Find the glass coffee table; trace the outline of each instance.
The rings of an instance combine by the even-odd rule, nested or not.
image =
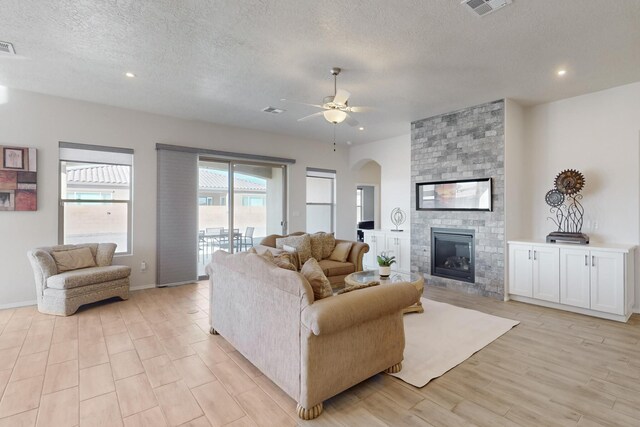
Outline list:
[[[391,285],[399,283],[409,283],[416,287],[421,297],[424,289],[424,278],[421,274],[413,273],[406,273],[392,272],[388,278],[381,278],[377,270],[367,270],[363,271],[352,273],[345,277],[345,285],[348,286],[362,285],[374,281],[379,281],[381,285]],[[425,312],[420,301],[417,303],[404,309],[403,314],[415,312],[420,313]]]

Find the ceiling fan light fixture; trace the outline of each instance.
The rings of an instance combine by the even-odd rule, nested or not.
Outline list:
[[[338,124],[343,122],[346,119],[347,115],[345,112],[338,109],[328,109],[323,112],[324,118],[329,122],[334,124]]]

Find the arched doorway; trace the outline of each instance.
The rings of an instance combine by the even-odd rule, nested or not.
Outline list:
[[[373,160],[366,159],[356,163],[353,167],[356,185],[356,227],[358,240],[362,241],[363,236],[362,229],[374,229],[380,227],[380,196],[381,168],[380,164]]]

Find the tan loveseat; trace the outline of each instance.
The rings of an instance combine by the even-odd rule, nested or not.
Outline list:
[[[207,267],[210,280],[210,318],[211,332],[220,334],[244,356],[298,403],[298,415],[304,419],[314,418],[321,413],[323,401],[382,371],[396,372],[400,370],[405,343],[402,309],[419,301],[418,291],[409,284],[371,287],[315,301],[311,286],[300,273],[280,268],[256,254],[244,252],[232,255],[218,250]]]
[[[128,299],[129,293],[129,278],[131,270],[129,266],[111,265],[116,246],[112,243],[65,245],[38,248],[28,252],[28,256],[34,272],[36,286],[38,310],[43,313],[66,316],[73,314],[82,305],[114,297]],[[89,248],[95,266],[60,272],[53,254],[81,248]]]
[[[363,271],[363,255],[369,251],[369,245],[365,243],[352,241],[353,245],[347,258],[346,262],[342,262],[325,259],[320,260],[319,264],[330,283],[333,288],[340,287],[344,284],[344,280],[346,276],[354,272]],[[264,237],[257,249],[261,246],[272,248],[276,248],[276,239],[291,236],[297,236],[305,234],[304,232],[295,232],[285,236],[275,234]],[[336,244],[343,242],[347,242],[347,240],[336,239]],[[271,250],[276,255],[282,250]]]

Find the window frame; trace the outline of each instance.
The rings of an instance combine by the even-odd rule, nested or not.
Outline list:
[[[125,165],[121,163],[88,161],[66,160],[58,158],[58,199],[59,203],[58,214],[58,241],[59,245],[68,244],[64,242],[65,233],[64,229],[65,211],[65,203],[88,204],[127,204],[127,250],[119,252],[117,247],[114,256],[127,256],[133,254],[132,245],[133,203],[133,177],[134,173],[133,166],[133,154],[131,154],[132,158],[131,165]],[[129,199],[91,200],[72,198],[62,198],[62,163],[76,163],[102,165],[127,166],[130,168],[129,187]],[[104,152],[110,152],[106,146]],[[92,151],[101,151],[94,149]]]
[[[308,206],[331,206],[331,230],[328,231],[335,233],[336,231],[337,189],[336,187],[337,183],[337,175],[336,171],[311,168],[307,168],[305,179],[305,191],[306,191],[308,178],[323,179],[332,180],[331,191],[331,203],[323,202],[308,202],[309,194],[306,195],[306,207],[308,210]]]

